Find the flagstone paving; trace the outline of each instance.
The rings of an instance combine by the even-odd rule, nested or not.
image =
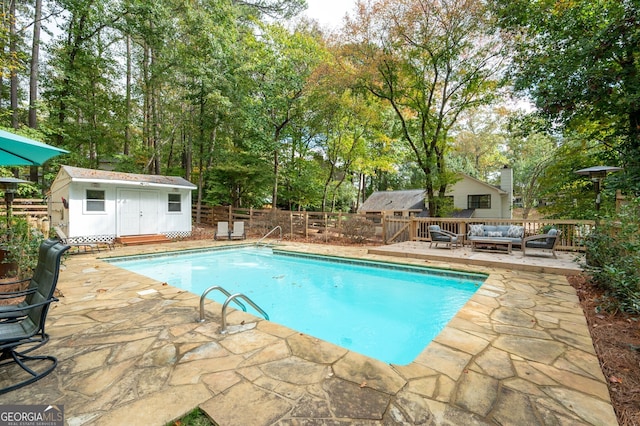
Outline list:
[[[165,424],[200,405],[219,425],[411,425],[415,424],[450,425],[617,425],[607,389],[576,294],[564,276],[496,268],[473,266],[470,270],[489,273],[488,279],[435,340],[408,366],[389,365],[242,312],[229,311],[228,324],[241,325],[239,333],[219,334],[221,305],[207,301],[205,323],[197,323],[199,296],[123,270],[96,258],[106,254],[76,254],[65,260],[59,283],[62,295],[50,312],[46,326],[52,340],[40,350],[58,357],[59,365],[49,376],[30,386],[0,396],[1,404],[63,404],[68,425]],[[288,244],[283,248],[398,262],[398,258],[367,254],[366,248]],[[218,245],[222,243],[198,241],[116,249],[105,256]],[[17,372],[5,366],[0,372],[0,385]],[[426,264],[422,259],[401,259],[401,263]]]

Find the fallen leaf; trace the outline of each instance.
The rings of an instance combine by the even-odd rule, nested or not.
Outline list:
[[[610,382],[615,383],[622,383],[622,379],[619,378],[615,376],[610,376],[609,379]]]
[[[365,381],[364,381],[360,384],[360,388],[363,388],[367,386],[367,382]]]
[[[98,293],[103,293],[107,292],[107,289],[101,288],[102,289],[98,289],[97,292]]]

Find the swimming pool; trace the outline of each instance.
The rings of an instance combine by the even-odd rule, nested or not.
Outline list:
[[[120,267],[200,295],[210,286],[220,285],[231,293],[243,293],[269,314],[270,320],[384,362],[402,365],[410,363],[442,329],[486,279],[486,275],[464,273],[386,263],[312,255],[262,248],[242,247],[227,249],[191,250],[160,255],[110,259],[108,261]],[[222,304],[227,297],[214,291],[207,296]],[[254,313],[251,307],[247,306],[248,311]]]

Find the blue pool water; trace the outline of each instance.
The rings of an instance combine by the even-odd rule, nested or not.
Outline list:
[[[231,293],[243,293],[264,310],[272,321],[384,362],[402,365],[410,363],[442,329],[479,287],[487,276],[481,274],[447,273],[432,269],[292,253],[262,248],[242,248],[175,253],[147,257],[119,258],[110,262],[120,267],[200,295],[210,286],[219,285]],[[226,297],[218,292],[212,292],[207,296],[223,304]],[[247,305],[247,311],[260,315]]]

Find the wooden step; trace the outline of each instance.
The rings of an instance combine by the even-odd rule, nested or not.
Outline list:
[[[126,246],[137,245],[164,243],[172,241],[164,235],[160,234],[155,234],[153,235],[140,235],[124,236],[116,238],[116,242]]]

